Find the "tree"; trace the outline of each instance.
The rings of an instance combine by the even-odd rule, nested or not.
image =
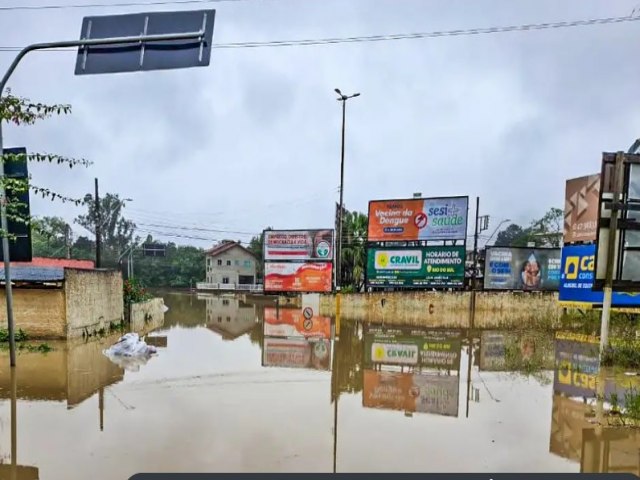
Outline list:
[[[124,218],[122,213],[125,203],[117,194],[107,193],[104,197],[100,199],[99,210],[96,212],[96,203],[94,198],[90,193],[85,196],[84,201],[87,206],[88,210],[86,215],[79,215],[75,220],[76,223],[95,235],[96,229],[96,219],[99,212],[101,237],[105,251],[105,258],[113,264],[117,261],[119,257],[127,247],[131,245],[134,236],[136,225],[131,221]]]
[[[553,247],[560,247],[562,240],[563,216],[565,215],[561,209],[553,207],[540,219],[532,221],[529,227],[523,227],[516,224],[512,224],[498,234],[494,246],[509,247],[527,246],[528,242],[534,242],[536,246]]]
[[[34,217],[31,221],[32,243],[33,255],[39,257],[51,257],[53,258],[65,256],[67,251],[70,234],[70,227],[62,217],[50,217],[46,216],[39,218]]]
[[[537,241],[536,243],[541,246],[556,247],[560,247],[562,242],[564,215],[563,209],[552,207],[542,218],[533,222],[531,228]]]
[[[68,114],[72,111],[70,106],[61,104],[47,105],[40,103],[33,103],[28,98],[12,96],[8,88],[7,93],[4,97],[0,91],[0,122],[6,121],[15,125],[33,125],[38,121],[62,114]],[[18,195],[30,191],[45,198],[56,200],[66,203],[70,202],[80,206],[84,201],[64,196],[45,187],[35,185],[30,182],[31,178],[26,179],[2,177],[2,181],[6,194],[6,207],[7,219],[14,222],[27,223],[31,222],[26,203],[14,199]],[[83,159],[74,159],[54,154],[40,153],[18,154],[5,154],[0,150],[0,159],[5,165],[10,162],[22,162],[47,163],[62,165],[66,165],[71,168],[75,166],[88,166],[92,163]],[[14,237],[11,232],[7,232],[0,229],[0,236]]]
[[[174,243],[170,242],[165,247],[165,257],[146,257],[140,249],[134,249],[134,275],[145,287],[164,287],[187,288],[196,282],[203,281],[206,275],[205,254],[203,249],[191,246],[179,246]],[[146,243],[155,243],[152,237],[148,235]]]
[[[343,219],[342,238],[341,267],[341,286],[350,286],[356,291],[360,291],[364,285],[364,280],[366,268],[366,260],[367,224],[368,220],[367,215],[357,212],[352,212],[345,210]]]
[[[250,241],[247,249],[255,255],[257,259],[257,269],[256,267],[257,278],[256,280],[264,278],[263,263],[263,234],[260,234],[253,237]],[[272,227],[268,227],[264,230],[272,230]]]

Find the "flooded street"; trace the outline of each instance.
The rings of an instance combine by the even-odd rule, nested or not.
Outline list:
[[[54,344],[52,353],[20,353],[15,380],[10,377],[6,352],[0,360],[0,478],[37,479],[125,479],[138,472],[391,472],[471,472],[476,471],[580,472],[582,452],[591,452],[584,472],[604,468],[592,459],[603,440],[593,438],[586,405],[580,397],[591,397],[593,372],[588,372],[589,353],[564,357],[562,351],[578,352],[581,342],[555,342],[552,334],[448,331],[372,327],[342,319],[337,342],[332,339],[334,319],[317,318],[305,323],[300,312],[240,302],[237,298],[170,294],[164,297],[168,310],[163,323],[146,336],[146,341],[158,347],[158,355],[141,364],[118,366],[101,354],[118,336],[87,343]],[[637,472],[637,440],[618,436],[621,452],[610,463]],[[581,358],[580,374],[571,374],[571,358]],[[567,368],[553,372],[554,360],[567,359]],[[627,444],[634,444],[635,455],[628,452]],[[12,419],[12,394],[16,400]]]

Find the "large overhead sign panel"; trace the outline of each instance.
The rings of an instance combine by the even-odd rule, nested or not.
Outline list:
[[[598,211],[600,184],[600,174],[595,174],[567,180],[565,194],[564,229],[564,243],[587,242],[592,242],[596,240],[597,232]]]
[[[133,14],[85,17],[82,22],[81,40],[100,40],[133,37],[141,37],[140,41],[114,41],[107,45],[88,45],[79,47],[75,71],[75,75],[115,73],[186,68],[200,66],[208,66],[210,61],[215,13],[215,9],[207,10],[137,13]],[[162,35],[162,39],[152,38]]]

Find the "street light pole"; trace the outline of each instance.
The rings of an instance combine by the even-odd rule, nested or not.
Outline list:
[[[343,214],[344,206],[343,202],[344,178],[345,135],[346,117],[346,101],[349,99],[354,98],[360,95],[360,93],[356,93],[351,95],[344,95],[337,87],[334,91],[340,96],[336,99],[342,103],[342,124],[341,147],[340,189],[340,198],[338,226],[338,234],[336,266],[336,288],[339,290],[341,286],[342,262],[343,221]]]

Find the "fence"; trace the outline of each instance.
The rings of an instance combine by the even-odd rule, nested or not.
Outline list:
[[[258,293],[263,293],[263,285],[259,284],[238,284],[230,283],[226,284],[220,283],[206,283],[200,282],[196,284],[196,289],[199,290],[229,291],[234,291]]]

